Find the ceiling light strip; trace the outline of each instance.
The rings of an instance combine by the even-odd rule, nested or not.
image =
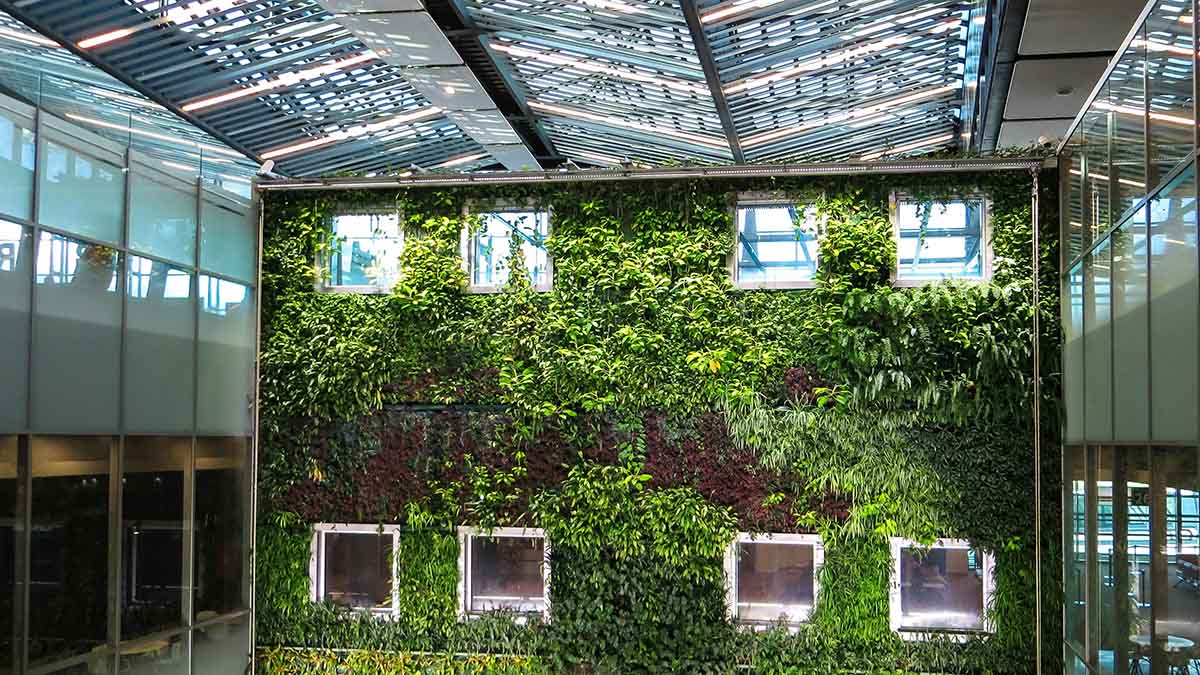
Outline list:
[[[642,73],[629,69],[625,69],[609,66],[590,60],[538,51],[506,43],[491,42],[492,49],[512,57],[528,59],[553,65],[566,67],[585,72],[602,74],[646,84],[658,85],[692,94],[707,96],[709,92],[707,86],[691,82]]]
[[[371,124],[356,126],[340,130],[326,136],[307,140],[287,145],[265,152],[261,155],[263,159],[274,159],[310,150],[347,139],[359,137],[405,124],[409,124],[441,115],[444,111],[434,105],[420,110]]]
[[[702,135],[668,129],[615,117],[598,115],[579,110],[533,101],[529,101],[528,105],[533,109],[570,118],[583,120],[620,128],[667,136],[700,144],[713,148],[728,151],[729,147],[726,139],[716,139]]]
[[[957,136],[954,132],[924,139],[892,148],[887,149],[871,153],[863,156],[863,161],[869,161],[877,159],[887,155],[895,155],[953,141]]]
[[[378,58],[369,50],[344,59],[299,71],[283,74],[273,79],[223,93],[198,99],[183,105],[182,110],[186,112],[192,112],[216,106],[236,100],[257,95],[277,89],[292,86],[308,80],[317,79]]]

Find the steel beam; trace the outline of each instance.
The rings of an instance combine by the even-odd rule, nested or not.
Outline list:
[[[735,164],[741,164],[745,162],[738,135],[722,86],[717,67],[713,58],[712,52],[700,20],[696,0],[680,0],[681,5],[697,55],[703,70],[719,117],[725,132]]]

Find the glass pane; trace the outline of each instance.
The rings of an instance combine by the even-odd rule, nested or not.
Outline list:
[[[544,547],[542,538],[526,537],[471,537],[470,542],[470,600],[468,610],[474,612],[503,609],[525,612],[539,612],[545,609],[543,568],[544,562]]]
[[[5,187],[0,192],[0,214],[27,220],[32,219],[34,167],[35,163],[35,126],[31,117],[6,107],[0,107],[0,184]],[[12,100],[5,98],[0,100],[1,106]]]
[[[1150,249],[1151,329],[1150,334],[1152,399],[1152,428],[1154,440],[1193,442],[1197,439],[1197,341],[1200,337],[1198,329],[1197,258],[1196,201],[1194,168],[1190,168],[1168,186],[1150,204]]]
[[[403,243],[398,214],[356,214],[336,216],[333,220],[333,231],[334,239],[329,258],[329,279],[327,283],[331,287],[354,286],[369,286],[387,288],[394,284],[399,274],[399,259]]]
[[[901,550],[900,580],[901,588],[901,628],[908,630],[982,630],[984,626],[984,609],[983,554],[971,549],[932,548],[928,552],[908,547]]]
[[[808,544],[782,544],[746,542],[738,544],[737,590],[737,618],[742,621],[757,621],[770,622],[781,620],[792,623],[806,621],[812,610],[815,597],[814,545]]]
[[[1126,672],[1113,667],[1116,663],[1135,664],[1139,653],[1138,636],[1149,633],[1150,610],[1152,603],[1150,580],[1150,544],[1149,485],[1145,482],[1149,475],[1148,455],[1145,446],[1125,447],[1101,447],[1097,451],[1097,559],[1100,595],[1095,603],[1098,607],[1100,650],[1102,672]],[[1146,662],[1142,672],[1149,672]]]
[[[252,293],[248,286],[200,274],[199,283],[198,406],[197,428],[200,434],[247,436],[251,434],[251,416],[254,387],[254,370],[256,310]]]
[[[1191,155],[1194,143],[1194,109],[1192,81],[1194,68],[1194,52],[1191,24],[1180,20],[1180,3],[1160,1],[1147,17],[1146,28],[1147,73],[1151,99],[1149,123],[1152,142],[1150,153],[1152,176],[1151,184],[1156,184],[1179,163]]]
[[[33,241],[30,229],[0,219],[0,346],[0,372],[5,373],[5,382],[0,388],[0,431],[16,432],[24,429],[27,424],[27,386],[29,350],[29,311],[33,250]]]
[[[393,536],[388,534],[341,532],[327,532],[323,534],[324,545],[323,569],[325,594],[324,600],[343,607],[377,609],[390,611],[392,606],[391,593],[392,586],[391,563],[393,548]]]
[[[1112,440],[1112,343],[1111,324],[1111,273],[1110,242],[1106,241],[1095,249],[1085,262],[1085,276],[1086,280],[1084,326],[1085,330],[1086,404],[1085,416],[1087,440]]]
[[[1109,142],[1109,128],[1111,113],[1096,106],[1084,115],[1081,124],[1084,134],[1085,174],[1083,178],[1084,183],[1085,241],[1089,243],[1098,239],[1099,235],[1107,231],[1113,221],[1110,211],[1112,193],[1109,182],[1110,161]],[[1102,90],[1100,96],[1106,95],[1107,85]]]
[[[244,675],[249,661],[250,621],[247,615],[231,622],[206,625],[195,629],[193,633],[193,673],[208,675]]]
[[[244,438],[199,437],[196,442],[195,511],[195,590],[194,605],[197,622],[246,607],[246,538],[247,533],[249,441]]]
[[[550,283],[549,258],[545,242],[549,232],[548,214],[543,211],[514,211],[489,213],[482,216],[482,225],[475,237],[471,257],[473,270],[471,284],[477,287],[496,288],[507,284],[510,262],[513,252],[512,241],[517,238],[521,243],[520,248],[531,283],[536,287],[545,287]]]
[[[34,377],[32,398],[34,429],[57,433],[115,433],[118,425],[121,299],[117,292],[120,255],[113,249],[100,245],[87,244],[42,231],[37,249],[35,339],[33,346]]]
[[[1195,647],[1200,644],[1200,454],[1195,447],[1174,447],[1170,448],[1154,448],[1160,480],[1151,482],[1155,490],[1161,484],[1161,495],[1151,503],[1163,505],[1164,555],[1160,562],[1165,578],[1156,579],[1162,593],[1155,593],[1154,619],[1158,637],[1165,642],[1163,650],[1169,668],[1179,668],[1187,658],[1193,659],[1192,667],[1200,666],[1200,652]],[[1193,643],[1189,649],[1181,649],[1187,642]]]
[[[809,206],[801,210],[797,205],[760,205],[756,206],[739,206],[737,210],[738,241],[736,247],[738,284],[743,286],[761,284],[782,284],[811,281],[815,275],[818,263],[818,215],[815,207]]]
[[[16,673],[14,609],[18,587],[17,553],[16,544],[18,533],[18,440],[16,436],[0,436],[0,673]]]
[[[1144,39],[1134,42],[1121,58],[1108,79],[1108,95],[1107,104],[1094,106],[1112,111],[1112,153],[1110,170],[1104,172],[1112,182],[1114,198],[1112,211],[1114,222],[1131,208],[1139,200],[1144,198],[1147,192],[1146,159],[1146,130],[1144,74],[1145,56]],[[1089,171],[1099,171],[1094,167]]]
[[[132,255],[128,257],[126,333],[125,390],[125,429],[131,433],[191,433],[193,427],[195,322],[196,316],[192,290],[192,274],[150,259]]]
[[[39,219],[41,223],[97,240],[113,243],[121,241],[125,198],[124,174],[122,168],[79,152],[66,146],[47,140],[44,167],[41,172]]]
[[[958,200],[946,202],[901,202],[898,206],[899,236],[898,249],[898,280],[922,280],[952,278],[982,279],[984,275],[984,258],[987,246],[983,229],[984,207],[982,200]]]
[[[189,266],[195,265],[195,249],[197,202],[195,178],[138,167],[131,174],[131,203],[129,245],[131,249],[168,259]]]
[[[126,438],[123,482],[123,582],[121,626],[123,640],[130,640],[180,624],[183,592],[184,478],[191,454],[191,437],[130,436]]]
[[[108,560],[108,506],[110,454],[115,450],[115,442],[109,437],[46,436],[33,438],[31,447],[32,489],[32,514],[30,586],[30,664],[40,664],[87,652],[104,653],[107,627],[107,565],[98,562]]]
[[[1073,135],[1064,153],[1069,163],[1069,174],[1066,179],[1068,187],[1065,197],[1066,208],[1064,213],[1066,224],[1064,229],[1065,243],[1065,259],[1068,263],[1075,260],[1090,242],[1085,240],[1085,205],[1087,201],[1083,171],[1085,147],[1082,126]]]
[[[1085,373],[1083,348],[1084,278],[1082,262],[1075,266],[1068,275],[1066,288],[1062,298],[1063,312],[1064,348],[1063,350],[1064,389],[1066,412],[1066,441],[1081,441],[1084,437],[1084,423]]]
[[[120,657],[119,674],[124,675],[187,675],[189,658],[187,652],[187,642],[182,634],[169,637],[149,640],[131,644],[125,644],[120,647]]]
[[[201,220],[201,267],[206,270],[230,276],[245,281],[253,281],[255,277],[255,255],[258,237],[258,224],[254,208],[249,201],[239,199],[225,192],[215,193],[206,189],[203,193]]]
[[[1148,334],[1148,262],[1146,240],[1146,209],[1141,209],[1134,214],[1134,218],[1112,234],[1113,298],[1113,383],[1115,417],[1114,432],[1116,440],[1143,441],[1149,438],[1149,372],[1147,365],[1149,357]]]
[[[1065,636],[1069,644],[1079,653],[1086,653],[1086,646],[1087,528],[1086,499],[1087,480],[1086,467],[1086,446],[1077,445],[1064,448],[1064,465],[1063,498],[1064,566]]]

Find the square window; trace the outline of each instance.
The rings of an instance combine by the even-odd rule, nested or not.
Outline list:
[[[894,209],[897,238],[897,283],[913,285],[943,279],[984,280],[990,276],[990,246],[987,240],[986,220],[987,208],[984,198],[970,198],[941,201],[921,201],[899,198]]]
[[[310,565],[310,576],[314,602],[329,602],[340,607],[382,614],[393,614],[396,607],[393,564],[398,534],[397,527],[361,524],[320,524],[315,526],[312,561]]]
[[[818,252],[819,215],[815,206],[776,201],[739,203],[736,213],[737,240],[735,245],[734,276],[735,285],[740,288],[803,288],[812,286],[818,266]]]
[[[891,628],[906,637],[917,637],[931,633],[960,633],[985,632],[989,630],[986,614],[987,601],[991,593],[994,565],[992,556],[960,540],[941,540],[927,548],[908,540],[892,539],[893,576],[891,607]]]
[[[552,264],[545,244],[549,234],[549,213],[543,210],[525,209],[495,211],[479,215],[480,225],[473,235],[468,235],[464,257],[468,270],[471,290],[479,292],[496,292],[502,290],[509,278],[510,263],[514,250],[514,242],[518,243],[530,281],[536,290],[549,291],[552,284]]]
[[[328,277],[324,282],[325,289],[364,292],[386,292],[395,284],[399,275],[399,260],[403,245],[403,234],[398,213],[361,213],[336,215],[332,223],[333,237],[326,261]]]
[[[796,625],[808,621],[814,608],[819,586],[818,576],[824,554],[820,537],[816,535],[782,534],[753,535],[742,532],[729,548],[726,558],[726,572],[729,583],[729,606],[733,618],[740,623],[766,625],[782,622],[789,625]]]
[[[503,610],[531,614],[546,614],[548,607],[547,589],[549,582],[549,552],[541,529],[498,528],[489,532],[470,528],[459,528],[460,559],[460,582],[459,605],[460,615],[468,617],[496,610]]]

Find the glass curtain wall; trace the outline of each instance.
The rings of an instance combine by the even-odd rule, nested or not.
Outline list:
[[[25,87],[0,75],[0,367],[0,619],[0,673],[127,673],[243,675],[251,654],[250,573],[258,220],[245,162],[225,148],[180,141],[142,118],[108,107],[96,96],[84,116],[70,106],[89,85],[47,73]]]
[[[1064,519],[1065,657],[1068,673],[1162,674],[1200,672],[1200,359],[1200,266],[1197,247],[1196,92],[1195,2],[1158,1],[1149,3],[1086,109],[1080,115],[1059,157],[1063,187],[1063,370],[1066,414],[1063,487]]]

